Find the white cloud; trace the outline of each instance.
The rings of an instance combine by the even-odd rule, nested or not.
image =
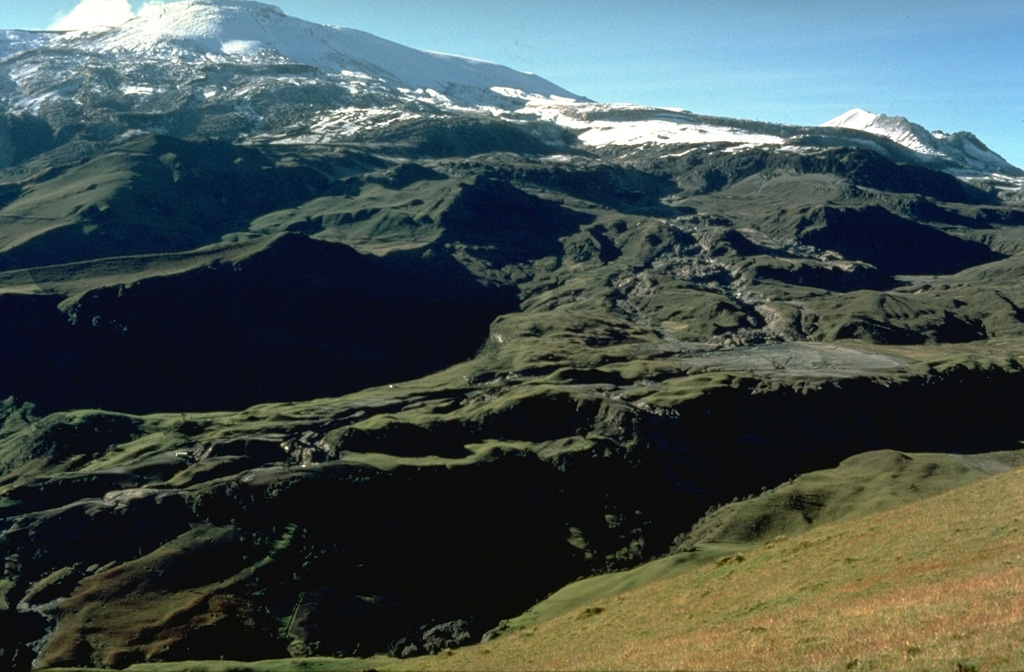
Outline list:
[[[61,16],[48,28],[52,30],[74,30],[106,26],[114,26],[119,25],[135,17],[135,13],[132,8],[129,0],[80,0],[79,4],[68,13]]]
[[[144,16],[159,10],[161,8],[166,4],[164,0],[146,0],[138,12],[138,16]]]

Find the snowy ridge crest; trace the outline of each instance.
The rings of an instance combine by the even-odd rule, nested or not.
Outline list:
[[[859,130],[886,137],[903,146],[923,154],[939,154],[936,137],[922,126],[913,123],[901,116],[891,116],[869,112],[859,108],[855,108],[831,120],[824,122],[821,126]]]
[[[327,26],[287,16],[278,6],[247,0],[183,0],[153,7],[118,27],[95,30],[63,32],[0,31],[0,106],[8,116],[44,119],[57,137],[63,127],[93,123],[90,137],[110,140],[124,133],[196,134],[233,141],[291,144],[342,142],[404,122],[430,123],[455,116],[505,120],[532,130],[544,143],[564,145],[567,138],[586,147],[633,148],[677,154],[696,146],[717,146],[732,153],[756,146],[799,152],[846,144],[875,150],[893,160],[917,163],[962,176],[1005,175],[1024,178],[1024,174],[969,133],[933,133],[907,119],[854,109],[829,121],[819,128],[699,115],[685,110],[592,102],[538,76],[477,59],[413,49],[359,30]],[[0,168],[18,154],[0,116]]]
[[[950,134],[939,131],[929,131],[920,125],[909,121],[904,117],[873,113],[858,107],[823,123],[821,127],[840,128],[861,131],[886,138],[927,158],[948,160],[963,166],[966,172],[984,172],[1016,175],[1021,171],[986,146],[972,133],[962,131]]]
[[[311,66],[330,74],[354,71],[385,80],[391,85],[414,89],[446,90],[467,87],[485,90],[498,86],[521,90],[537,95],[577,98],[573,94],[540,77],[484,61],[417,50],[353,29],[330,27],[287,16],[279,7],[247,0],[187,0],[161,6],[119,26],[90,36],[68,35],[68,41],[87,40],[95,51],[112,54],[128,52],[154,58],[187,59],[204,59],[235,62],[280,61]]]

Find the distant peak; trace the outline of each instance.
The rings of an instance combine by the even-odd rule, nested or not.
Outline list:
[[[839,126],[846,127],[852,123],[869,123],[885,115],[879,115],[860,108],[854,108],[820,125],[827,127],[835,127]]]
[[[925,157],[938,158],[952,161],[968,171],[1017,175],[1021,171],[987,148],[973,133],[961,132],[950,134],[940,131],[930,131],[904,117],[873,113],[856,107],[820,125],[865,132],[888,139]]]
[[[839,127],[860,130],[869,130],[873,128],[880,128],[891,129],[897,127],[907,127],[911,124],[906,118],[898,116],[890,116],[883,114],[875,113],[859,108],[855,108],[820,125],[824,127]]]

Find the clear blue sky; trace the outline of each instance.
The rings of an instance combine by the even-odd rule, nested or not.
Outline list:
[[[909,118],[931,130],[969,130],[1017,166],[1024,167],[1024,0],[848,0],[839,4],[816,0],[557,0],[275,0],[287,14],[320,23],[357,28],[409,46],[481,58],[540,75],[576,93],[600,101],[681,107],[700,113],[799,124],[819,124],[853,107]],[[107,3],[138,11],[145,0],[0,0],[0,28],[46,28],[81,1]]]

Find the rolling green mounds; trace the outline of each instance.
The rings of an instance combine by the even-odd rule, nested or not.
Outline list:
[[[186,250],[220,241],[222,236],[244,226],[252,217],[277,205],[307,198],[325,187],[328,179],[310,167],[276,166],[260,151],[214,141],[187,142],[164,136],[140,136],[83,163],[58,170],[27,181],[18,198],[0,210],[0,269],[35,267],[104,257]]]
[[[888,449],[863,453],[846,459],[837,468],[800,475],[755,497],[726,504],[710,511],[685,535],[676,540],[676,548],[691,550],[707,544],[741,544],[766,542],[780,535],[799,534],[812,526],[891,509],[912,501],[932,496],[995,474],[1004,473],[1024,465],[1024,451],[1018,450],[976,454],[908,453]]]
[[[994,192],[849,146],[776,150],[708,145],[679,152],[638,147],[625,157],[536,143],[523,152],[514,132],[469,125],[334,147],[260,147],[139,135],[77,162],[50,153],[0,173],[0,531],[0,665],[13,670],[77,665],[120,668],[142,662],[323,656],[415,656],[471,643],[533,607],[583,577],[597,594],[624,583],[618,571],[695,548],[741,545],[924,496],[1018,462],[1024,347],[1024,213]]]

